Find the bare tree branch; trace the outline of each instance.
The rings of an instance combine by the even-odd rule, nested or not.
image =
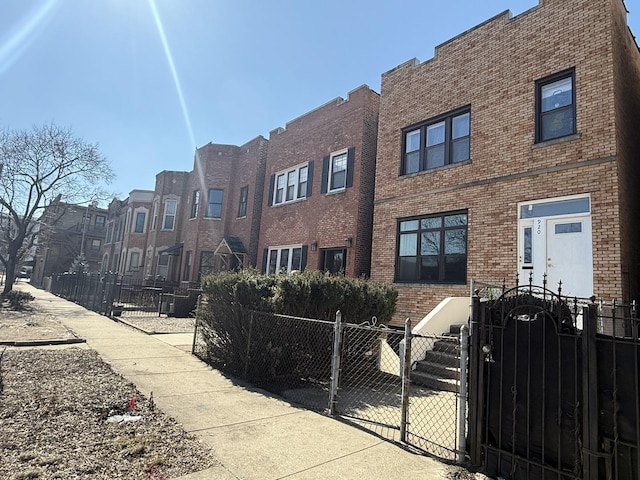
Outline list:
[[[21,260],[33,245],[37,230],[37,219],[47,206],[60,196],[68,203],[84,203],[93,199],[106,200],[109,196],[103,186],[110,183],[114,176],[110,164],[100,153],[97,145],[88,143],[74,136],[70,129],[60,128],[52,123],[25,131],[12,131],[7,128],[0,130],[0,162],[3,166],[0,178],[0,260],[6,271],[5,293],[11,290],[15,279],[15,271]]]

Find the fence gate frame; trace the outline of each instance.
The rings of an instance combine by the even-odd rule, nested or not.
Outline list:
[[[583,337],[576,327],[578,310],[572,311],[560,295],[542,287],[529,284],[503,290],[498,299],[481,303],[477,292],[472,299],[470,374],[469,453],[472,464],[483,466],[489,473],[509,478],[552,478],[562,480],[582,478],[582,468],[584,451],[582,411],[584,407]]]
[[[475,290],[472,299],[469,381],[469,433],[467,445],[471,463],[492,474],[510,479],[541,478],[588,480],[607,479],[640,480],[640,409],[637,398],[640,387],[640,321],[636,305],[595,303],[595,297],[588,299],[567,298],[552,291],[528,283],[508,290],[503,286],[500,297],[482,303],[479,290]],[[536,374],[542,375],[540,405],[531,405],[531,389],[526,385],[541,385],[528,380]],[[521,346],[518,342],[541,333],[542,348],[532,354],[532,340]],[[556,368],[545,363],[558,361],[557,376],[551,375],[545,380],[544,373]],[[542,422],[542,435],[529,425],[529,418]],[[557,444],[546,442],[545,427],[557,437]],[[529,383],[524,384],[520,370],[513,366],[515,362],[521,362]],[[542,368],[532,374],[530,365],[544,357]],[[543,312],[542,318],[527,318],[536,308]],[[500,403],[498,419],[492,401]],[[514,376],[503,381],[502,371]],[[510,342],[515,344],[505,351],[504,346]],[[507,323],[512,321],[511,331],[507,333]],[[504,423],[513,428],[505,433]],[[500,387],[496,395],[496,378]],[[527,422],[522,422],[524,409]],[[527,353],[518,355],[518,348]],[[626,428],[626,438],[620,433]],[[549,388],[555,381],[559,386]]]

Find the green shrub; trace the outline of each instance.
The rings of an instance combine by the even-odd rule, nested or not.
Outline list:
[[[363,323],[375,316],[380,324],[387,324],[395,310],[397,291],[393,286],[365,280],[332,275],[314,270],[290,275],[263,275],[251,269],[238,272],[226,272],[205,277],[202,283],[203,297],[206,301],[198,314],[200,331],[207,347],[202,357],[226,371],[259,382],[278,377],[305,378],[313,376],[313,369],[330,367],[332,347],[332,329],[307,322],[292,321],[278,316],[283,315],[333,321],[338,310],[342,312],[343,321],[350,323]]]
[[[35,300],[34,296],[27,292],[17,291],[13,290],[8,292],[2,296],[2,300],[7,302],[9,307],[14,310],[26,310],[28,302]]]

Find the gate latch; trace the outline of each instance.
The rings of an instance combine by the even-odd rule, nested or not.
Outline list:
[[[484,361],[488,363],[495,363],[495,361],[492,356],[492,346],[488,344],[486,344],[482,346],[482,351],[485,355],[485,357]]]

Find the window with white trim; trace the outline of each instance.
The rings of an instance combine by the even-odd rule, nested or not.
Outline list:
[[[153,205],[152,225],[152,230],[156,230],[157,226],[158,214],[158,200],[154,200]]]
[[[131,251],[130,254],[129,262],[129,266],[128,270],[131,271],[136,271],[139,269],[140,263],[140,252],[138,251]]]
[[[302,263],[302,245],[297,246],[281,247],[275,247],[269,248],[267,256],[266,271],[267,274],[283,273],[290,273],[293,271],[301,271],[303,266]]]
[[[275,187],[271,204],[275,205],[292,202],[307,197],[308,171],[308,165],[306,164],[283,172],[280,172],[275,175]]]
[[[169,255],[164,255],[160,254],[158,257],[156,273],[157,278],[166,279],[168,274],[169,264]]]
[[[174,229],[176,213],[177,209],[177,200],[166,200],[164,207],[163,230],[172,230]]]
[[[344,190],[346,186],[347,162],[347,151],[345,151],[331,156],[330,163],[329,179],[328,192]]]

